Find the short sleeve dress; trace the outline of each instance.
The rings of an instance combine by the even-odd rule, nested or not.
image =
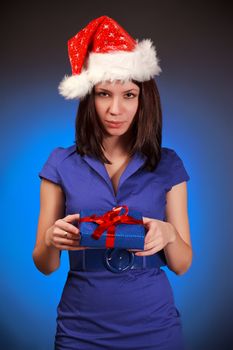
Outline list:
[[[83,251],[68,251],[70,266],[60,301],[57,307],[57,324],[54,345],[55,350],[117,350],[121,349],[126,350],[184,350],[181,316],[175,304],[173,292],[165,271],[161,268],[149,268],[133,269],[117,274],[107,269],[98,271],[78,271],[74,268]],[[39,173],[40,179],[44,178],[60,185],[65,195],[65,201],[66,215],[77,213],[83,208],[109,210],[116,206],[125,204],[130,208],[140,211],[143,216],[165,221],[166,194],[173,186],[190,179],[182,160],[173,149],[162,147],[161,159],[155,170],[150,172],[142,168],[146,157],[140,153],[136,153],[132,158],[121,176],[116,195],[104,164],[97,159],[87,155],[82,156],[76,152],[76,147],[73,145],[68,147],[58,147],[53,150]],[[164,255],[163,250],[155,254]]]

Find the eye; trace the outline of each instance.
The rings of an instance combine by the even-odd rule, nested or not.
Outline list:
[[[96,92],[95,94],[98,96],[103,96],[104,94],[104,96],[109,94],[105,93],[107,92]]]
[[[131,98],[137,97],[136,96],[136,95],[132,93],[127,93],[126,95],[130,98],[128,95],[129,95],[133,96]]]

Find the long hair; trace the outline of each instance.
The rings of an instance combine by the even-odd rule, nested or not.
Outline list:
[[[132,80],[136,85],[140,87],[140,91],[137,111],[129,130],[131,134],[129,149],[130,149],[129,154],[131,157],[134,153],[139,152],[146,156],[146,160],[143,166],[149,171],[154,171],[160,161],[161,155],[162,131],[162,116],[160,96],[155,80],[152,78],[151,80],[140,82]],[[76,152],[82,155],[87,154],[97,158],[104,163],[112,164],[105,156],[102,149],[105,131],[99,119],[95,108],[94,95],[94,87],[90,94],[86,95],[79,103],[75,124],[75,136]]]

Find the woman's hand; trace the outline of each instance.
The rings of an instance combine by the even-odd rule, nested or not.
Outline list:
[[[62,219],[58,219],[53,226],[52,226],[46,231],[45,240],[45,244],[49,247],[52,245],[57,248],[61,250],[83,250],[88,248],[79,246],[81,237],[80,234],[80,230],[75,226],[71,222],[79,220],[81,214],[71,214],[73,215],[68,215]]]
[[[134,255],[141,256],[147,256],[152,255],[163,249],[165,246],[176,239],[176,233],[173,226],[170,223],[155,219],[144,217],[143,218],[143,222],[145,227],[147,231],[145,238],[144,245],[144,250],[137,251]],[[133,251],[133,249],[129,249],[127,250]]]

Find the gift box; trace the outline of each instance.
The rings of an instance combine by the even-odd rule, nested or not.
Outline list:
[[[125,205],[118,206],[109,211],[84,209],[80,211],[80,218],[78,226],[80,231],[81,238],[80,242],[80,246],[83,246],[97,248],[114,248],[135,249],[144,250],[144,240],[146,232],[143,222],[142,215],[139,211],[130,209]]]

